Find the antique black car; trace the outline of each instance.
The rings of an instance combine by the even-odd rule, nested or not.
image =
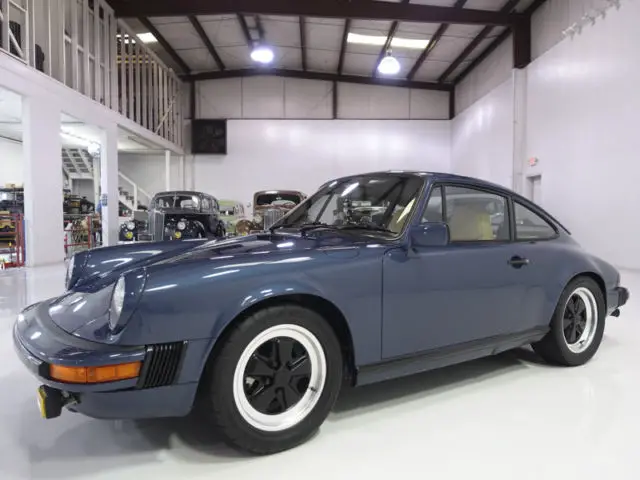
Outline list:
[[[225,224],[221,218],[218,200],[212,196],[201,192],[189,191],[172,191],[157,193],[153,198],[149,207],[149,216],[148,214],[150,240],[156,241],[165,240],[176,240],[198,238],[222,238],[226,236]]]
[[[121,224],[119,231],[119,241],[123,242],[136,241],[140,240],[140,235],[147,230],[147,222],[135,218],[131,218]]]

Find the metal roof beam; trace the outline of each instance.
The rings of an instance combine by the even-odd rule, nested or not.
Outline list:
[[[306,19],[303,15],[299,19],[300,37],[301,59],[302,68],[305,72],[307,69],[307,61],[306,38]]]
[[[232,14],[236,13],[324,17],[329,18],[341,18],[400,21],[430,23],[468,24],[475,25],[512,25],[520,14],[473,9],[459,9],[447,7],[369,0],[268,0],[156,0],[152,1],[136,0],[109,0],[118,17],[212,15]]]
[[[274,68],[253,68],[247,69],[203,72],[183,77],[188,81],[197,81],[260,76],[273,76],[302,79],[348,83],[370,85],[391,86],[427,90],[432,90],[449,92],[454,87],[451,85],[431,82],[409,81],[404,79],[392,78],[367,77],[352,75],[340,75],[331,73],[293,70]]]
[[[477,47],[491,32],[493,30],[493,26],[487,26],[480,31],[480,32],[467,46],[463,51],[453,62],[438,79],[440,83],[445,82],[450,75],[456,70]],[[500,10],[500,13],[505,14],[511,14],[512,10],[516,7],[520,0],[508,0]],[[513,24],[520,22],[525,15],[518,13],[516,22]]]
[[[422,66],[428,57],[435,48],[442,37],[449,28],[450,24],[446,23],[440,25],[430,40],[428,44],[416,61],[414,65],[409,72],[407,76],[408,80],[413,80],[417,72]],[[452,8],[462,9],[468,0],[457,0],[457,1]]]
[[[225,70],[226,68],[223,62],[209,38],[203,28],[196,16],[190,15],[188,18],[194,28],[217,65],[220,70]]]
[[[190,74],[190,69],[184,61],[167,41],[160,33],[157,29],[151,22],[148,18],[143,16],[138,18],[139,20],[145,27],[151,33],[179,67],[180,67],[184,74]]]

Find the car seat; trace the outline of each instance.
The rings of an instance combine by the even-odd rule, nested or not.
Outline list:
[[[449,221],[450,237],[452,241],[482,241],[493,240],[494,236],[489,213],[483,210],[479,210],[471,206],[461,205],[457,205],[453,210],[451,217]]]

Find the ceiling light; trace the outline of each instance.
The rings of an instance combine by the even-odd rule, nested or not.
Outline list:
[[[387,36],[357,34],[349,32],[347,39],[347,43],[357,44],[379,46],[384,46],[387,40]],[[394,37],[391,42],[391,47],[424,50],[429,43],[429,40]]]
[[[251,57],[253,61],[264,64],[268,64],[272,62],[274,58],[273,50],[268,47],[264,46],[259,46],[253,49],[251,53]]]
[[[141,41],[146,44],[149,43],[156,43],[157,41],[156,37],[151,33],[147,32],[143,33],[140,33],[136,35],[140,41]]]
[[[400,64],[396,58],[389,54],[385,56],[379,64],[377,69],[379,73],[386,75],[394,75],[400,72]]]

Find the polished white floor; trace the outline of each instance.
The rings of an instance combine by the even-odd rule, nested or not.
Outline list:
[[[619,319],[610,319],[601,351],[587,366],[573,369],[554,368],[543,365],[527,349],[426,374],[344,392],[334,412],[314,439],[297,449],[270,457],[254,458],[239,454],[219,444],[214,433],[191,418],[138,422],[93,420],[69,413],[49,422],[39,418],[35,398],[36,383],[14,355],[10,333],[15,315],[24,305],[62,292],[62,267],[0,272],[0,479],[220,479],[357,479],[388,478],[520,480],[592,479],[633,480],[640,479],[640,300],[640,274],[623,273],[623,281],[632,291],[631,301]]]

